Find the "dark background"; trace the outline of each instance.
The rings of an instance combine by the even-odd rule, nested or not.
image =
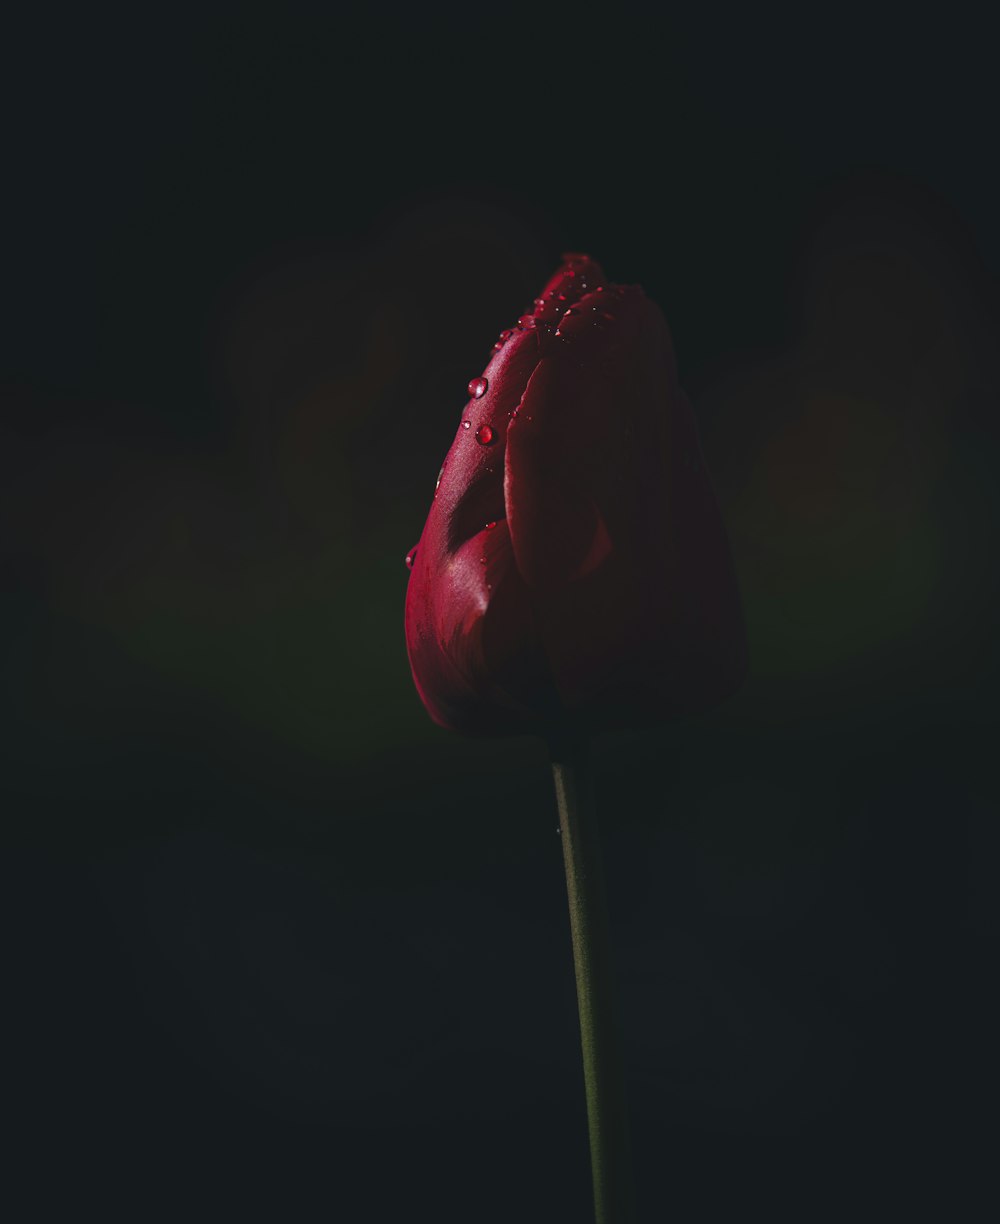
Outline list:
[[[995,103],[989,39],[959,8],[891,17],[870,5],[790,12],[525,4],[447,10],[308,5],[36,8],[9,21],[4,36],[2,582],[5,1102],[17,1132],[7,1192],[26,1189],[39,1219],[70,1203],[106,1219],[586,1221],[589,1180],[565,891],[550,779],[540,743],[467,741],[434,728],[413,691],[403,642],[404,554],[416,540],[471,377],[568,248],[592,251],[615,280],[641,283],[666,312],[731,535],[749,622],[753,669],[743,692],[709,716],[599,743],[597,761],[627,1052],[641,1220],[887,1219],[936,1202],[943,1218],[972,1218],[958,1200],[991,1193],[997,836],[989,793],[995,663]]]

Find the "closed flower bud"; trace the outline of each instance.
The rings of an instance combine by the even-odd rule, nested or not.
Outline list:
[[[573,254],[562,266],[474,380],[411,565],[404,628],[416,688],[433,719],[444,727],[475,734],[555,733],[567,729],[594,731],[649,724],[710,707],[738,687],[746,668],[745,635],[733,568],[723,524],[702,458],[692,408],[678,385],[670,333],[660,309],[636,286],[612,286],[594,260]]]

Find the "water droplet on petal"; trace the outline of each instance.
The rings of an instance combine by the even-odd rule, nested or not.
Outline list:
[[[408,570],[412,570],[417,554],[418,546],[414,546],[405,556],[405,563]]]
[[[471,426],[471,422],[467,420],[463,420],[462,425],[463,429],[468,430]]]
[[[497,523],[496,521],[491,521],[486,523],[486,530],[490,530],[496,527]]]
[[[471,398],[478,399],[484,395],[488,387],[488,380],[484,377],[478,377],[473,379],[468,383],[467,392]]]
[[[480,562],[483,566],[487,564],[487,557],[484,555],[480,557]]]
[[[521,316],[518,321],[518,325],[520,328],[525,330],[532,329],[536,326],[536,320],[533,314],[526,313]]]
[[[489,446],[495,441],[495,432],[490,425],[482,425],[477,429],[475,437],[478,443],[484,446]]]

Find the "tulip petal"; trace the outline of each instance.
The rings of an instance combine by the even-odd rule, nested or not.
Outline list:
[[[433,718],[442,725],[471,733],[500,734],[521,732],[555,701],[555,691],[532,621],[529,601],[511,549],[503,495],[504,458],[508,424],[539,357],[538,337],[531,331],[516,332],[485,368],[486,391],[469,400],[444,463],[432,507],[418,547],[407,591],[406,630],[408,653],[418,691]],[[489,442],[479,441],[489,429]]]
[[[604,330],[590,320],[589,298],[582,299],[581,323],[564,350],[544,357],[534,371],[508,436],[504,494],[515,557],[529,590],[539,635],[562,698],[569,711],[590,711],[590,726],[639,723],[706,706],[737,686],[745,664],[742,622],[724,529],[701,458],[693,412],[677,385],[668,329],[658,309],[637,289],[628,289],[618,300]]]
[[[422,699],[437,723],[472,733],[492,734],[517,733],[539,718],[541,711],[554,705],[554,688],[531,618],[529,601],[513,557],[506,521],[500,520],[463,543],[445,566],[430,577],[415,568],[407,603],[407,639],[412,669]]]

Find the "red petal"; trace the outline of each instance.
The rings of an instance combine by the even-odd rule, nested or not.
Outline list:
[[[417,688],[432,717],[443,725],[466,732],[497,734],[521,732],[552,699],[553,689],[535,632],[526,593],[511,550],[503,496],[504,455],[509,422],[539,357],[538,337],[534,331],[515,332],[482,373],[488,385],[484,394],[468,402],[442,469],[435,496],[417,551],[406,595],[406,633],[408,652]]]
[[[507,442],[505,497],[514,553],[528,587],[541,640],[563,702],[595,727],[637,723],[707,706],[739,684],[745,662],[742,622],[725,532],[701,458],[693,413],[677,384],[668,329],[659,310],[636,288],[616,297],[610,319],[598,324],[590,297],[580,300],[581,313],[570,317],[568,344],[543,359],[534,371]]]

